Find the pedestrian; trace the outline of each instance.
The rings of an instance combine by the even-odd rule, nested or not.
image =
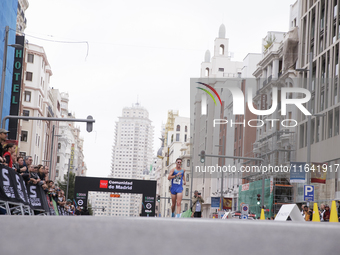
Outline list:
[[[322,203],[320,206],[319,215],[320,213],[320,221],[324,221],[323,217],[325,210],[325,205]]]
[[[201,215],[202,205],[204,202],[203,198],[201,197],[201,193],[200,193],[196,190],[195,189],[194,195],[192,199],[192,213],[191,217],[194,217],[201,218]]]
[[[305,215],[305,213],[304,209],[305,205],[302,205],[301,208],[301,214],[304,218]]]
[[[171,180],[171,189],[170,189],[172,201],[172,207],[171,205],[172,213],[172,217],[175,217],[175,208],[177,205],[176,213],[177,211],[177,213],[176,217],[180,217],[181,209],[181,205],[183,188],[183,184],[186,185],[185,174],[185,170],[183,170],[181,166],[182,162],[182,158],[177,158],[176,161],[176,167],[170,171],[169,175],[168,176],[168,180]]]
[[[330,207],[327,205],[325,205],[325,211],[323,215],[323,218],[325,222],[329,222],[330,216]]]
[[[304,207],[304,217],[305,221],[310,221],[309,207],[306,205]]]

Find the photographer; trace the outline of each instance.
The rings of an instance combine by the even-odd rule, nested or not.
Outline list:
[[[194,195],[192,199],[192,203],[193,203],[191,210],[192,208],[192,213],[191,217],[194,217],[201,218],[202,205],[204,202],[203,198],[201,197],[201,193],[198,193],[197,189],[196,191],[195,189]]]

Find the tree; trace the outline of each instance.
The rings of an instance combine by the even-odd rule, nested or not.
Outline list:
[[[90,202],[88,202],[88,210],[90,215],[94,215],[93,214],[92,206]]]
[[[66,201],[68,199],[71,199],[73,202],[74,197],[75,179],[75,173],[71,172],[69,172],[69,182],[68,193],[68,197],[66,197]],[[67,174],[65,174],[64,177],[64,181],[60,182],[58,180],[58,186],[65,192],[65,196],[66,196],[67,186]]]

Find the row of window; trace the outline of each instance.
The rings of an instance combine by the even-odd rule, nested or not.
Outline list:
[[[176,140],[177,142],[180,141],[180,134],[176,134]],[[187,135],[185,134],[184,138],[184,142],[187,142]],[[174,135],[172,135],[171,138],[171,144],[173,141]]]
[[[335,136],[339,135],[339,126],[340,122],[339,107],[331,110],[327,112],[324,117],[319,117],[311,119],[311,144],[316,143],[323,140],[331,138]],[[307,146],[307,121],[299,126],[299,148],[303,148],[303,147]]]
[[[176,127],[176,131],[180,131],[180,125],[177,125]],[[185,132],[187,132],[187,126],[185,126]]]

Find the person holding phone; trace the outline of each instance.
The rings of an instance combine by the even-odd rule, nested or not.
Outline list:
[[[201,218],[202,205],[204,202],[203,198],[201,197],[201,193],[200,193],[196,190],[195,189],[194,195],[192,199],[192,213],[191,217],[194,217]]]
[[[172,201],[172,207],[171,205],[172,213],[172,217],[175,217],[175,207],[177,206],[176,212],[177,212],[176,218],[177,217],[179,217],[181,212],[181,205],[183,188],[183,184],[186,185],[185,174],[184,176],[185,170],[183,170],[181,165],[182,163],[182,159],[177,157],[176,162],[176,167],[170,171],[169,175],[168,176],[168,180],[171,180],[171,189],[170,189]]]

